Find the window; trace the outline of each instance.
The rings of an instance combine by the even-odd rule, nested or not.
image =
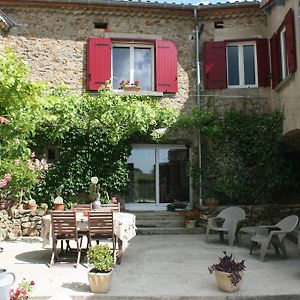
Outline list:
[[[154,89],[154,76],[153,78],[154,70],[154,57],[153,46],[141,45],[133,45],[129,46],[125,44],[113,44],[112,57],[112,79],[113,89],[120,89],[120,82],[123,80],[129,81],[132,83],[138,80],[140,83],[141,89],[146,91],[150,91]]]
[[[210,42],[205,42],[203,46],[204,78],[205,89],[242,88],[268,86],[270,85],[269,58],[268,39],[258,39],[254,41],[244,41],[228,42],[224,41]]]
[[[148,45],[142,44],[138,41],[123,41],[120,45],[118,41],[105,38],[89,38],[87,41],[87,58],[86,85],[88,90],[93,91],[98,91],[99,87],[105,84],[105,80],[112,80],[114,89],[119,89],[121,80],[128,80],[132,83],[136,80],[140,80],[142,90],[147,91],[153,91],[171,93],[176,93],[178,90],[177,65],[177,49],[175,43],[171,41],[160,40],[150,41]]]
[[[287,77],[289,73],[288,66],[288,61],[286,43],[286,30],[284,27],[283,31],[282,29],[279,36],[280,42],[280,54],[281,68],[282,80],[286,78]]]
[[[297,67],[296,54],[295,33],[294,18],[294,14],[293,9],[290,9],[286,15],[282,23],[279,27],[277,31],[273,34],[270,40],[271,57],[272,75],[272,85],[273,89],[283,80],[287,78],[292,73],[296,72]]]
[[[257,85],[256,48],[254,43],[250,44],[228,44],[226,48],[227,60],[227,77],[228,87],[234,88],[245,87],[256,87]]]

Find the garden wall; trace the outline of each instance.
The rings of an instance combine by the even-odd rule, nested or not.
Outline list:
[[[300,216],[300,204],[268,204],[264,205],[254,205],[240,206],[245,210],[246,214],[246,220],[242,221],[242,226],[266,225],[275,224],[286,216],[294,214]],[[210,217],[215,216],[222,210],[227,207],[224,206],[208,207],[203,206],[200,208],[203,212],[204,216]],[[201,220],[200,225],[202,227],[206,227],[206,221]]]
[[[46,210],[41,210],[33,211],[22,209],[12,208],[8,210],[0,210],[0,241],[6,239],[6,238],[10,239],[14,239],[18,236],[40,236],[41,229],[42,225],[42,217],[46,214]]]

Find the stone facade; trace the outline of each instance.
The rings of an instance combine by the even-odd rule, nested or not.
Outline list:
[[[266,1],[265,6],[265,10],[267,18],[267,33],[266,37],[269,38],[276,32],[283,22],[286,14],[292,8],[294,12],[295,32],[296,47],[295,51],[297,59],[298,70],[290,76],[277,85],[275,89],[270,89],[270,97],[271,101],[270,106],[273,108],[280,108],[284,114],[283,130],[284,140],[300,151],[300,106],[299,102],[300,94],[299,86],[300,80],[299,64],[300,60],[300,44],[299,13],[299,1],[288,0],[283,2],[277,3],[274,1]]]
[[[196,103],[195,23],[196,24],[192,9],[183,10],[163,8],[159,9],[132,7],[121,7],[72,5],[55,5],[43,6],[38,4],[32,5],[19,5],[16,0],[16,5],[1,4],[0,0],[0,8],[19,25],[13,28],[7,35],[0,36],[0,51],[7,47],[13,48],[31,67],[33,80],[49,81],[52,86],[63,84],[79,92],[85,91],[85,59],[86,39],[90,37],[103,36],[104,30],[95,29],[94,22],[107,23],[106,36],[130,35],[151,36],[166,40],[171,40],[176,43],[178,51],[178,83],[179,89],[177,95],[164,95],[161,101],[165,104],[181,110],[190,110]],[[238,38],[247,34],[253,37],[263,36],[265,29],[265,17],[261,15],[258,5],[251,7],[241,7],[200,12],[197,22],[203,24],[203,32],[200,38],[200,45],[207,40],[216,40],[228,37],[233,38]],[[257,110],[266,107],[267,98],[264,89],[256,89],[249,91],[245,89],[238,91],[203,91],[201,97],[204,106],[207,102],[214,103],[215,109],[223,111],[233,106],[239,109]],[[214,19],[224,18],[224,24],[228,27],[221,29],[214,29]]]

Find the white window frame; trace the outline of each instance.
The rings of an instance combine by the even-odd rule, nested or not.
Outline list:
[[[258,75],[257,58],[257,54],[256,43],[254,42],[233,42],[235,43],[230,43],[226,44],[226,59],[227,79],[227,87],[230,88],[253,88],[258,87]],[[229,78],[229,74],[227,48],[229,46],[238,46],[238,51],[239,71],[239,80],[240,84],[238,85],[230,85],[228,80]],[[247,84],[248,85],[245,84],[244,71],[244,63],[243,46],[246,46],[245,45],[254,47],[254,56],[255,80],[255,84],[251,85]]]
[[[131,83],[134,83],[134,48],[147,48],[151,49],[151,58],[152,62],[151,75],[151,90],[149,91],[154,91],[154,66],[155,62],[154,57],[154,45],[144,44],[140,44],[136,43],[132,44],[120,43],[113,43],[111,48],[122,47],[126,47],[130,49],[130,73],[129,71],[130,77],[131,78],[127,79],[124,78],[124,80],[130,80]],[[114,79],[113,66],[113,51],[111,51],[111,61],[112,61],[111,66],[112,86],[113,84]]]
[[[281,71],[281,80],[284,80],[289,75],[288,64],[287,50],[286,39],[286,28],[284,27],[280,32],[280,53]]]

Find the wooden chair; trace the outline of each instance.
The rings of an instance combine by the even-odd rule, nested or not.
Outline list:
[[[91,246],[92,240],[96,240],[98,245],[100,240],[107,239],[111,240],[112,244],[112,251],[113,257],[115,257],[116,245],[116,238],[114,232],[113,216],[113,212],[111,211],[90,211],[89,213],[88,226],[88,242],[89,246]]]
[[[50,263],[51,267],[54,263],[54,259],[60,262],[60,256],[58,250],[57,244],[60,239],[61,243],[61,252],[63,252],[63,241],[66,241],[68,246],[70,240],[75,240],[77,245],[77,257],[76,268],[80,261],[81,254],[81,250],[79,240],[80,236],[77,231],[76,217],[76,213],[73,211],[51,211],[52,236],[52,240],[53,244],[52,249],[52,253]]]
[[[114,212],[120,212],[120,203],[110,203],[106,204],[101,204],[100,212],[101,211],[110,210]]]
[[[91,203],[89,204],[75,204],[72,209],[74,211],[87,211],[92,210],[92,205]]]

